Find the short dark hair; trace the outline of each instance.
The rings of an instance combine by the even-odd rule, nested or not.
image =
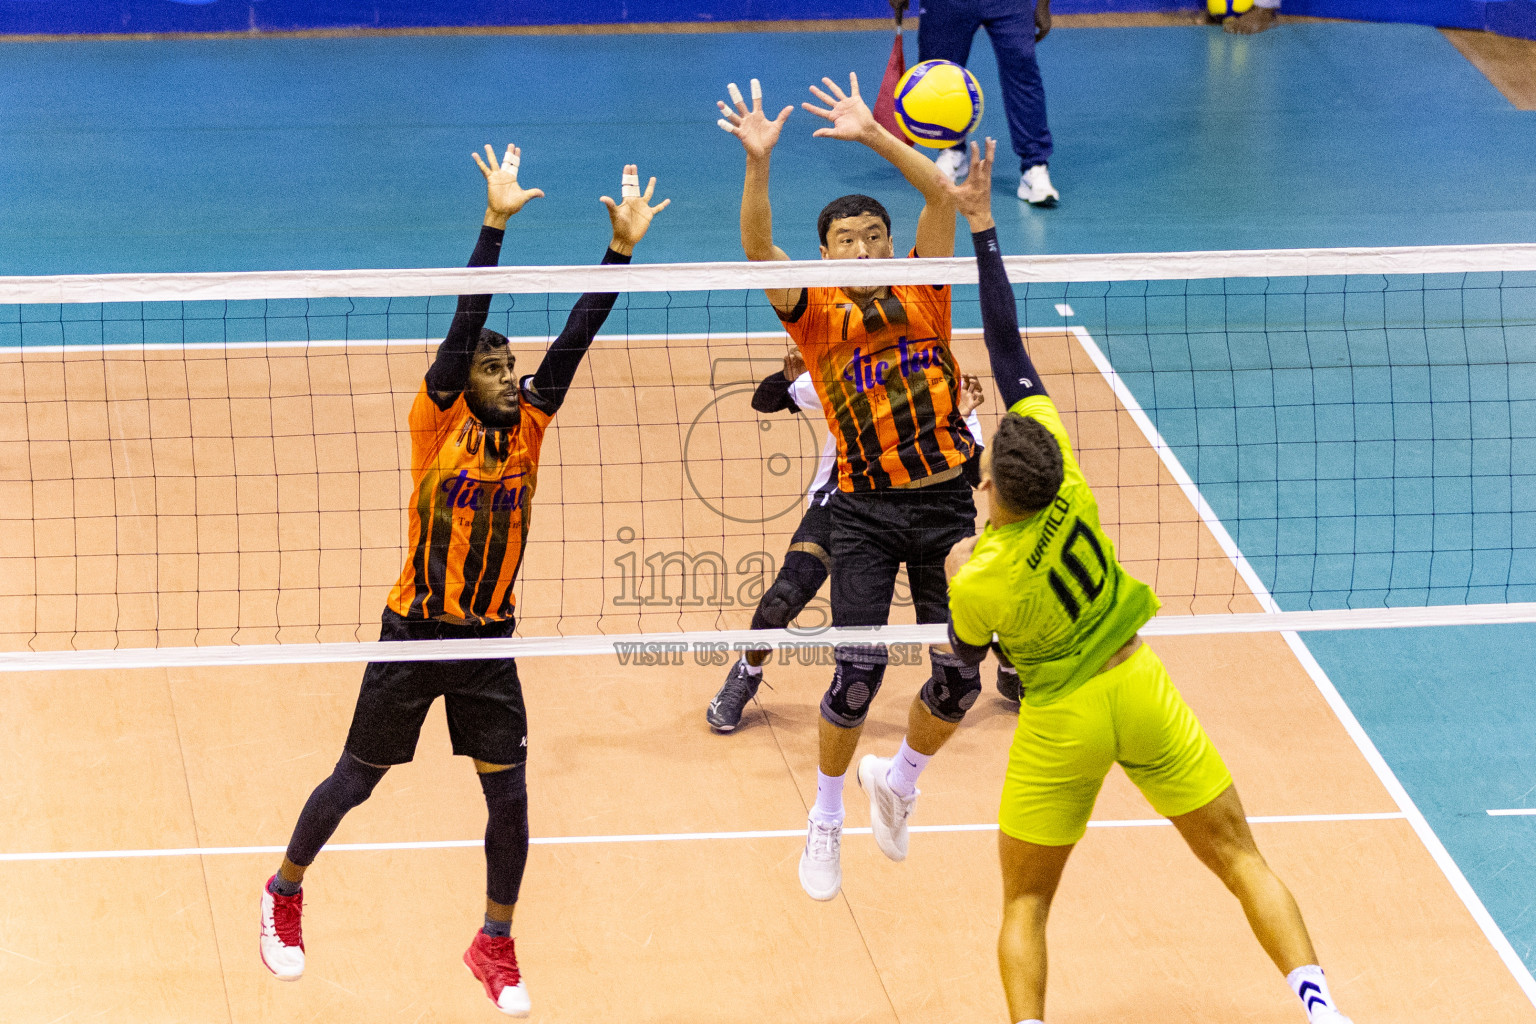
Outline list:
[[[1001,421],[991,440],[991,475],[1002,505],[1016,513],[1035,512],[1048,506],[1055,500],[1064,479],[1063,459],[1060,445],[1050,431],[1037,420],[1010,412]]]
[[[850,194],[831,201],[821,212],[818,218],[818,234],[823,245],[827,244],[828,232],[833,221],[868,214],[878,216],[883,222],[889,234],[891,226],[890,216],[881,203],[871,197],[859,194]]]
[[[486,328],[482,328],[478,337],[475,350],[475,354],[485,351],[490,351],[507,347],[508,343],[507,337],[495,331]]]

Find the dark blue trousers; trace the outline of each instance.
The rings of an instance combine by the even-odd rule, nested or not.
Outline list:
[[[1035,53],[1034,3],[1030,0],[923,0],[919,29],[919,61],[940,59],[966,65],[975,32],[984,25],[992,42],[999,69],[1012,144],[1020,160],[1021,172],[1036,164],[1047,163],[1053,150],[1047,119],[1043,84]]]

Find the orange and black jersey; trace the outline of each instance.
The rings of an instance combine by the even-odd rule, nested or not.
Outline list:
[[[410,511],[410,556],[391,594],[388,605],[405,619],[427,618],[476,623],[507,619],[515,612],[514,582],[526,546],[531,498],[536,490],[539,452],[553,409],[529,388],[529,379],[524,379],[518,425],[504,429],[484,426],[471,412],[462,393],[447,409],[438,408],[424,382],[411,410],[413,502]]]
[[[888,295],[863,309],[837,288],[805,288],[794,310],[780,318],[799,348],[809,370],[839,452],[839,488],[844,491],[869,491],[914,485],[931,476],[961,467],[977,448],[957,408],[961,374],[950,349],[951,326],[949,286],[891,286]]]
[[[501,426],[486,425],[476,416],[465,395],[470,366],[490,305],[490,295],[461,296],[452,326],[425,378],[410,411],[413,499],[410,509],[409,555],[388,600],[389,608],[408,620],[435,619],[474,624],[512,619],[515,609],[514,583],[525,551],[543,438],[550,421],[563,402],[577,368],[616,300],[616,294],[585,294],[578,299],[560,336],[552,344],[534,374],[520,379],[517,423]],[[485,227],[469,266],[494,265],[498,262],[502,231]],[[629,257],[608,251],[603,263],[628,263]]]

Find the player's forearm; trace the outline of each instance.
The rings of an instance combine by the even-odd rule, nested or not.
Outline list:
[[[949,642],[953,652],[969,665],[979,665],[984,659],[990,647],[989,643],[978,646],[968,644],[957,637],[952,616],[948,628]]]
[[[783,372],[779,371],[764,378],[757,387],[751,401],[752,408],[759,413],[767,414],[782,411],[799,411],[790,394],[792,382]]]
[[[490,294],[460,295],[455,314],[448,333],[426,375],[427,387],[435,393],[455,394],[463,389],[467,381],[470,363],[481,330],[485,324],[492,298]],[[503,230],[489,223],[491,216],[488,210],[486,221],[483,225],[467,267],[498,266],[504,235]]]
[[[740,227],[743,250],[749,260],[769,260],[774,258],[771,202],[769,196],[769,158],[748,156],[740,214]]]
[[[878,123],[863,141],[866,145],[884,158],[899,170],[907,181],[923,195],[929,206],[935,209],[952,209],[951,199],[936,179],[937,167],[913,147],[903,143]]]
[[[1016,300],[1009,282],[993,227],[972,234],[977,260],[980,304],[985,342],[995,380],[1006,408],[1031,395],[1046,393],[1020,338]]]
[[[561,333],[551,345],[533,376],[532,388],[551,412],[562,404],[582,360],[616,302],[617,293],[585,293],[577,300]],[[629,253],[619,251],[611,246],[603,257],[602,265],[630,263]]]

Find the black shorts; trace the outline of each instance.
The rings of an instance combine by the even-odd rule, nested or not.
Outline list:
[[[497,765],[518,765],[527,761],[527,718],[514,659],[504,658],[475,660],[375,662],[367,665],[344,749],[366,764],[385,766],[411,762],[427,711],[439,695],[444,696],[453,753]],[[508,637],[513,634],[513,620],[475,626],[450,624],[434,620],[407,620],[387,607],[382,616],[381,641],[400,641]]]
[[[971,490],[963,476],[951,481],[921,489],[896,489],[873,492],[835,492],[829,504],[832,514],[832,543],[831,600],[834,626],[884,625],[888,622],[898,569],[905,562],[918,624],[948,622],[948,595],[943,563],[953,545],[974,534],[976,513]]]
[[[812,494],[810,502],[791,540],[791,546],[803,544],[816,546],[830,558],[831,549],[832,515],[830,504],[830,494]]]

